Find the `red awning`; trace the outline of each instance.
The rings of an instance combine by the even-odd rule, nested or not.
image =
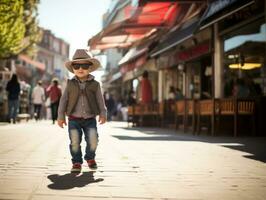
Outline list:
[[[167,27],[173,24],[176,18],[177,14],[181,10],[180,5],[176,2],[149,2],[144,5],[139,7],[134,11],[134,15],[130,18],[118,23],[112,24],[107,27],[100,32],[89,40],[88,44],[91,49],[98,49],[100,50],[110,48],[121,47],[119,48],[128,47],[135,42],[149,36],[158,30],[158,29]]]

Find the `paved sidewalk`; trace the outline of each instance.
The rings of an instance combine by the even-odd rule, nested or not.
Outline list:
[[[69,143],[67,129],[61,129],[47,121],[38,123],[31,121],[14,125],[0,124],[0,199],[53,200],[114,199],[156,199],[201,200],[266,200],[266,138],[241,138],[221,137],[193,136],[189,134],[177,133],[171,130],[151,128],[128,128],[126,123],[120,122],[111,122],[99,127],[100,140],[97,152],[98,170],[94,172],[90,171],[84,163],[82,174],[75,176],[69,173],[71,165],[68,147]]]

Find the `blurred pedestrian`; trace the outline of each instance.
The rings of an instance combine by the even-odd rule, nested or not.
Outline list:
[[[106,97],[105,104],[106,102],[107,112],[107,120],[110,121],[112,120],[112,116],[115,115],[116,109],[116,103],[114,99],[112,94],[107,93],[105,99]]]
[[[148,78],[148,71],[145,70],[143,73],[141,83],[141,103],[146,104],[151,103],[152,101],[152,87],[149,79]]]
[[[19,100],[20,90],[20,85],[18,81],[17,75],[15,74],[13,74],[11,78],[11,80],[9,80],[6,87],[6,91],[8,92],[8,107],[9,117],[9,121],[10,123],[12,119],[14,124],[16,123],[16,121],[17,113],[19,105]]]
[[[176,96],[176,91],[174,86],[170,86],[169,89],[168,100],[173,101],[175,100]]]
[[[50,99],[50,104],[52,116],[53,125],[57,119],[59,102],[62,94],[61,92],[61,88],[59,86],[58,80],[53,78],[52,83],[46,90],[47,93]]]
[[[45,92],[43,87],[42,86],[42,81],[38,81],[37,85],[34,88],[31,96],[32,98],[32,102],[34,106],[34,117],[36,121],[40,119],[41,112],[42,108],[43,103],[44,105],[45,99]]]
[[[237,80],[236,78],[236,81],[233,87],[233,92],[232,92],[234,97],[241,98],[245,98],[249,96],[249,89],[245,83],[245,82],[242,78],[238,78]]]
[[[180,88],[176,88],[175,96],[175,100],[180,100],[184,99],[184,96]]]
[[[72,158],[72,166],[71,173],[80,173],[82,164],[83,163],[81,147],[81,140],[84,133],[86,144],[86,152],[84,157],[90,169],[97,169],[97,165],[95,159],[95,154],[98,143],[98,138],[96,116],[99,115],[99,123],[102,124],[106,122],[106,109],[100,85],[90,73],[96,70],[100,65],[99,61],[91,56],[89,52],[84,49],[77,49],[72,60],[65,63],[66,68],[76,75],[70,80],[68,80],[67,85],[60,102],[58,113],[58,125],[63,128],[64,124],[66,126],[65,113],[68,117],[68,127],[70,142],[70,150]]]
[[[129,93],[127,101],[127,105],[131,106],[136,104],[137,103],[136,100],[135,93],[132,89]]]

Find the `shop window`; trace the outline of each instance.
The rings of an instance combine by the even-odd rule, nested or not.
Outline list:
[[[255,84],[261,88],[260,90],[266,92],[266,78],[265,80],[266,72],[265,67],[266,47],[266,24],[263,19],[252,23],[253,24],[248,24],[224,36],[224,68],[225,72],[224,76],[225,80],[225,95],[227,96],[234,95],[230,92],[236,79],[241,79],[245,80],[247,79]],[[231,87],[227,89],[229,82]]]

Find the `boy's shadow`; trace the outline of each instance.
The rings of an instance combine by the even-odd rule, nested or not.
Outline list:
[[[93,172],[89,171],[91,172],[84,172],[81,174],[70,173],[63,175],[53,174],[48,176],[47,178],[54,183],[48,185],[48,188],[53,189],[63,190],[66,189],[71,189],[75,187],[83,187],[91,183],[94,183],[99,182],[105,180],[101,178],[95,179],[94,180]]]

